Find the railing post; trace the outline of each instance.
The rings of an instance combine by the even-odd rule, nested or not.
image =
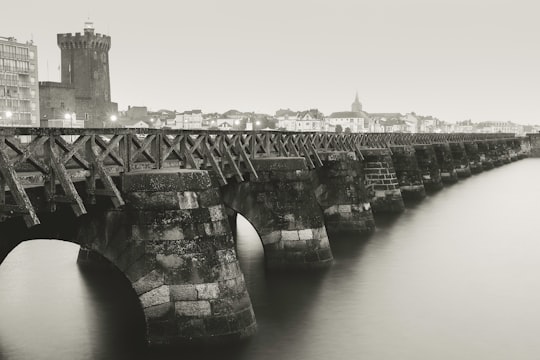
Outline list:
[[[255,158],[256,152],[256,133],[254,127],[252,130],[252,134],[250,142],[250,156],[253,160]]]
[[[49,168],[49,171],[45,178],[44,188],[45,196],[47,204],[47,209],[50,213],[56,211],[56,205],[54,201],[55,192],[56,186],[56,181],[55,176],[52,165],[52,157],[56,155],[54,154],[55,140],[55,135],[50,135],[47,140],[44,144],[44,151],[45,159],[46,163]]]
[[[156,161],[156,167],[157,169],[161,169],[163,165],[162,152],[162,134],[160,129],[160,132],[156,134],[154,139],[153,140],[152,148],[152,152],[155,157]]]

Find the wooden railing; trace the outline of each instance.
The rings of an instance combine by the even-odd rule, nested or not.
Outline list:
[[[26,190],[31,187],[43,187],[48,211],[54,211],[57,203],[69,203],[77,217],[86,213],[85,203],[75,188],[75,183],[85,181],[86,203],[95,203],[97,195],[110,197],[115,207],[124,206],[124,199],[112,178],[122,173],[146,169],[156,169],[171,167],[212,170],[222,185],[227,184],[227,179],[234,177],[239,181],[244,181],[246,174],[258,178],[252,161],[256,157],[304,157],[310,168],[323,165],[318,153],[330,151],[354,151],[362,158],[361,149],[399,145],[456,141],[473,141],[507,139],[514,138],[514,134],[423,134],[377,133],[351,134],[262,131],[213,131],[191,130],[127,129],[106,128],[100,129],[49,128],[0,128],[0,216],[22,215],[28,227],[40,224],[39,219]]]

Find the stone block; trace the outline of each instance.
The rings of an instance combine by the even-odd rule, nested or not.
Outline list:
[[[197,300],[197,290],[194,284],[187,284],[185,285],[170,285],[170,289],[171,297],[172,301],[186,301],[190,300],[192,301]]]
[[[128,172],[123,175],[122,190],[127,193],[134,192],[176,192],[188,190],[196,191],[197,190],[205,190],[211,188],[211,180],[207,171],[201,170],[170,168],[163,168],[165,169],[144,170]]]
[[[261,236],[261,240],[264,245],[272,244],[275,243],[279,242],[282,238],[281,233],[283,233],[279,230],[277,230],[265,235]]]
[[[352,212],[351,205],[339,205],[338,208],[338,212],[341,213],[350,213]]]
[[[152,306],[149,307],[144,309],[144,313],[147,320],[153,320],[158,319],[167,318],[172,309],[172,303],[169,302],[158,305]]]
[[[338,211],[338,205],[333,205],[325,209],[324,210],[324,214],[327,215],[332,215],[337,213]]]
[[[222,221],[217,221],[204,224],[204,228],[205,234],[209,236],[218,235],[223,235],[228,234],[230,230],[228,226],[226,226],[224,222],[229,220],[220,220]]]
[[[219,298],[219,288],[218,283],[206,283],[204,284],[196,284],[195,286],[197,290],[198,295],[197,296],[199,300],[210,300]]]
[[[173,225],[169,227],[161,225],[132,225],[132,236],[133,240],[139,241],[160,240],[180,240],[184,239],[184,235],[182,230],[179,225]]]
[[[197,193],[193,191],[183,191],[185,192],[180,192],[177,194],[179,207],[181,209],[194,209],[199,207],[199,206],[197,198]]]
[[[174,303],[175,307],[175,313],[180,316],[185,316],[202,317],[211,315],[211,307],[209,301],[202,300],[200,301],[177,301]]]
[[[181,267],[184,263],[184,259],[180,256],[176,254],[165,255],[163,254],[156,254],[156,256],[157,264],[163,268],[171,270],[172,269],[177,269]]]
[[[140,295],[158,287],[162,286],[164,283],[164,275],[156,270],[150,271],[150,273],[136,281],[136,282],[132,284],[133,288],[138,295]]]
[[[306,240],[283,240],[283,243],[284,249],[289,250],[304,250],[306,247]]]
[[[222,220],[226,218],[226,216],[223,210],[223,206],[221,205],[215,205],[208,208],[208,209],[211,221],[215,222],[216,221]]]
[[[294,171],[298,169],[303,170],[307,170],[307,166],[304,157],[292,157],[286,158],[280,157],[272,158],[262,158],[252,159],[252,163],[254,167],[257,172],[262,171]]]
[[[235,249],[226,249],[222,250],[218,250],[216,251],[218,258],[219,259],[221,263],[225,264],[238,261],[237,260],[236,254],[234,250]]]
[[[298,231],[299,239],[302,240],[308,240],[313,238],[313,230],[311,229],[304,229]]]
[[[163,285],[159,287],[143,294],[139,296],[139,298],[143,308],[148,308],[148,307],[162,304],[166,303],[170,301],[170,289],[168,285]]]
[[[284,241],[290,241],[299,240],[299,235],[297,230],[290,230],[292,231],[286,230],[282,230],[281,233],[281,239]]]
[[[212,189],[205,190],[198,193],[198,200],[200,207],[208,207],[221,204],[221,197],[218,189],[216,189],[212,188]]]

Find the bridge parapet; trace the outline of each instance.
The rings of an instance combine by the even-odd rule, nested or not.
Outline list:
[[[513,134],[414,134],[374,133],[365,134],[305,133],[269,131],[228,131],[129,129],[19,128],[0,128],[0,213],[4,216],[23,216],[28,227],[39,224],[40,220],[25,189],[29,187],[43,187],[49,211],[54,211],[57,203],[68,203],[77,216],[86,214],[86,205],[96,203],[96,197],[108,197],[117,208],[125,204],[114,177],[140,169],[158,169],[170,167],[212,171],[221,185],[226,185],[230,180],[243,181],[246,177],[257,178],[257,172],[252,163],[254,159],[268,157],[303,157],[309,169],[322,166],[319,152],[338,151],[356,152],[360,157],[360,149],[368,147],[388,147],[396,145],[486,139],[499,139],[514,138]],[[85,182],[84,193],[78,193],[74,186],[75,182]],[[24,137],[32,139],[29,143],[22,142]]]

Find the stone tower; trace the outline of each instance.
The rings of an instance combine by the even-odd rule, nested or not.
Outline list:
[[[108,53],[111,45],[111,37],[95,33],[92,22],[85,22],[84,33],[69,34],[57,34],[57,43],[61,50],[61,80],[62,84],[68,85],[74,89],[77,119],[84,119],[85,127],[104,127],[110,115],[116,111],[111,103]]]
[[[362,110],[362,105],[359,100],[358,95],[358,93],[356,93],[356,96],[354,101],[351,106],[351,111],[354,112],[361,112]]]

